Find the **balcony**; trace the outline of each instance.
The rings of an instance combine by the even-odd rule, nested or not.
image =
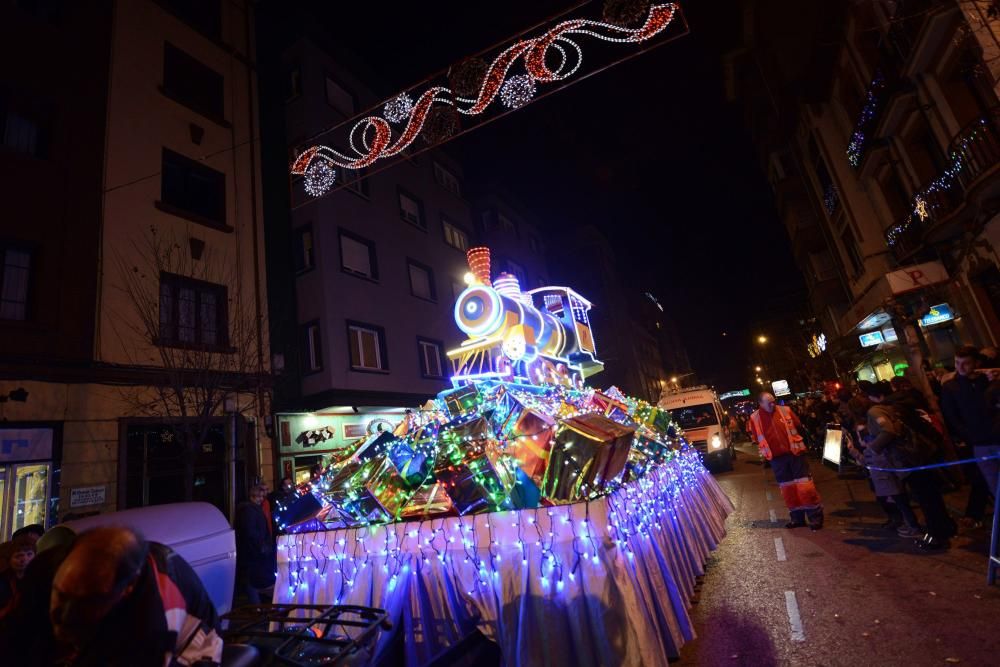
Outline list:
[[[900,69],[905,68],[921,40],[927,19],[957,8],[953,1],[945,0],[897,0],[895,18],[891,20],[887,33],[887,42],[891,47],[893,55]]]
[[[966,219],[979,208],[979,204],[1000,194],[1000,179],[994,178],[1000,167],[1000,108],[994,108],[989,114],[970,123],[955,136],[949,146],[950,165],[940,175],[920,189],[911,201],[911,213],[886,232],[886,242],[900,260],[909,258],[926,244],[932,244],[947,240],[959,234]]]

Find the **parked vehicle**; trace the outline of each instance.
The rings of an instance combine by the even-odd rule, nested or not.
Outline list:
[[[706,466],[720,470],[732,470],[736,454],[734,444],[734,438],[727,427],[726,414],[716,394],[712,389],[703,386],[673,391],[664,391],[658,403],[658,407],[669,411],[677,424],[683,429],[685,438],[701,453]]]

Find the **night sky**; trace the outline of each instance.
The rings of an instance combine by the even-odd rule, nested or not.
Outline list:
[[[721,54],[739,44],[740,26],[736,2],[682,2],[691,33],[550,96],[452,142],[449,147],[463,160],[467,181],[499,183],[520,199],[551,241],[583,224],[595,223],[612,239],[625,280],[634,288],[657,294],[678,325],[698,376],[722,389],[746,385],[751,336],[761,330],[755,320],[774,320],[776,312],[800,308],[806,295],[764,176],[756,162],[739,107],[724,103]],[[389,93],[409,85],[573,5],[565,0],[504,0],[500,2],[455,2],[387,3],[392,11],[380,16],[373,3],[314,3],[331,33],[371,68]]]

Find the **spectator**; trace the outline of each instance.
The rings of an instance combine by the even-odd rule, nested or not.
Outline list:
[[[1000,443],[994,437],[992,413],[986,395],[990,380],[978,371],[980,355],[974,347],[964,346],[955,351],[955,377],[944,383],[942,387],[941,406],[947,428],[956,444],[959,454],[964,458],[973,455],[977,457],[1000,455]],[[994,496],[997,492],[997,477],[1000,467],[997,460],[978,461],[978,467],[986,486]],[[973,480],[974,491],[977,481]]]
[[[274,585],[274,543],[271,534],[268,520],[262,508],[266,491],[264,486],[256,485],[249,491],[249,500],[242,503],[237,507],[234,525],[236,533],[237,559],[237,592],[245,595],[249,603],[258,605],[261,601],[261,592]]]
[[[21,536],[26,536],[34,546],[45,532],[45,528],[40,524],[29,524],[17,530],[12,534],[11,539],[12,541]]]
[[[927,462],[925,455],[918,451],[910,433],[898,412],[886,399],[892,392],[891,386],[885,382],[866,385],[866,392],[872,405],[868,412],[867,424],[868,438],[865,444],[875,457],[881,457],[890,466],[878,466],[901,469],[917,467]],[[929,470],[918,470],[898,474],[906,483],[924,514],[927,532],[917,543],[918,548],[925,550],[948,549],[950,537],[955,533],[955,526],[948,515],[941,493],[939,478]]]
[[[22,533],[12,538],[8,559],[6,563],[7,569],[0,578],[0,619],[2,619],[13,605],[18,592],[18,587],[25,574],[28,565],[35,556],[35,540],[29,533]]]
[[[32,561],[23,580],[25,590],[0,630],[0,652],[10,664],[134,665],[138,667],[158,665],[219,664],[222,648],[215,608],[194,571],[182,558],[164,545],[148,542],[129,529],[104,526],[46,548]]]

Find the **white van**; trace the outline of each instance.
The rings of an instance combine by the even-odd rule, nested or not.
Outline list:
[[[724,470],[732,470],[735,453],[734,445],[727,426],[726,414],[715,392],[709,388],[703,386],[675,391],[666,390],[661,394],[658,407],[669,411],[674,420],[683,431],[686,438],[702,455],[704,461],[707,466]]]

